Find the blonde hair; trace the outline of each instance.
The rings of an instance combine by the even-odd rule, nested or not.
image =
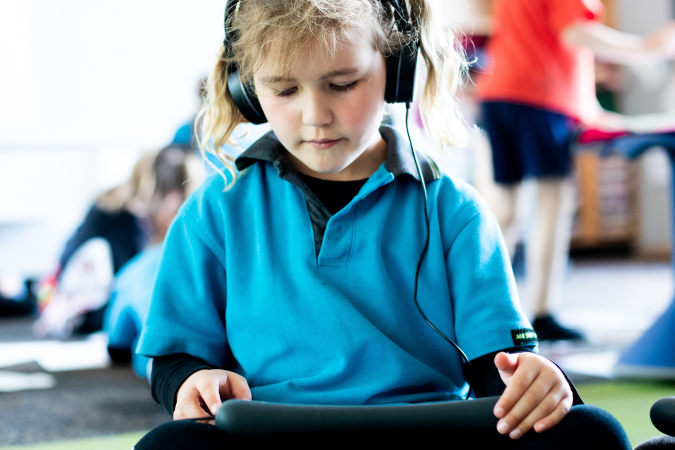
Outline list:
[[[156,152],[145,152],[134,166],[130,177],[127,181],[107,191],[99,196],[96,201],[96,205],[103,210],[109,213],[117,213],[123,211],[127,211],[141,217],[145,216],[147,212],[147,206],[155,186],[155,179],[153,169],[153,164]]]
[[[395,31],[393,11],[380,0],[240,0],[237,12],[227,23],[228,35],[237,37],[231,44],[233,56],[228,59],[221,45],[218,59],[208,79],[206,100],[197,117],[197,123],[200,130],[198,140],[202,153],[211,152],[223,163],[230,177],[221,172],[229,187],[236,181],[237,171],[233,164],[234,158],[223,150],[224,144],[235,145],[233,134],[237,126],[247,122],[234,103],[227,85],[228,66],[237,63],[243,82],[252,83],[253,75],[269,56],[275,56],[273,61],[282,75],[288,76],[294,63],[302,52],[319,41],[332,51],[343,42],[348,41],[352,30],[364,30],[369,34],[376,49],[385,57],[418,40],[427,78],[420,99],[420,113],[425,128],[433,143],[436,154],[446,145],[464,145],[466,138],[455,97],[455,93],[467,69],[463,51],[453,33],[437,23],[438,13],[434,14],[431,0],[407,0],[414,32],[410,35]]]

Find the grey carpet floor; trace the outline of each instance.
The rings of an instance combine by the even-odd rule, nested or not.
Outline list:
[[[171,419],[168,413],[152,399],[147,382],[138,378],[128,366],[116,366],[111,368],[51,373],[56,379],[56,386],[50,389],[15,392],[0,392],[0,446],[26,444],[106,435],[116,433],[141,431],[150,429]],[[34,340],[30,332],[31,319],[0,319],[0,342]],[[1,369],[27,373],[43,372],[42,368],[34,362]]]
[[[128,367],[113,367],[106,369],[53,373],[58,382],[53,389],[4,393],[0,393],[0,446],[34,443],[97,436],[125,432],[148,430],[171,419],[168,413],[153,401],[146,382],[137,378]],[[26,364],[7,369],[30,372],[41,370],[36,364]]]

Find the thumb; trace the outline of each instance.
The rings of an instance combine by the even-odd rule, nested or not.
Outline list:
[[[510,377],[514,373],[518,366],[518,360],[519,354],[508,354],[503,352],[499,352],[495,357],[494,361],[495,365],[499,371],[502,378],[506,377]]]

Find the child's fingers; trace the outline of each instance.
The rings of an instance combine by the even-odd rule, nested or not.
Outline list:
[[[534,428],[536,432],[542,432],[551,428],[559,423],[565,417],[572,407],[573,399],[571,395],[564,398],[558,403],[553,411],[548,415],[534,424]]]
[[[200,394],[196,389],[192,389],[187,394],[178,398],[177,401],[173,416],[174,420],[203,417],[207,415],[207,414],[200,405]]]
[[[224,399],[229,399],[233,398],[251,400],[252,396],[246,380],[238,374],[222,370],[200,370],[188,377],[178,391],[174,416],[175,420],[208,416],[209,412],[214,415]]]
[[[221,399],[221,391],[230,391],[227,388],[228,376],[226,372],[222,371],[209,371],[211,376],[202,378],[199,381],[196,386],[203,402],[208,410],[214,415],[222,402]]]
[[[252,394],[245,378],[233,372],[228,372],[227,383],[221,389],[221,394],[225,398],[230,398],[246,400],[252,400]]]
[[[533,365],[519,364],[518,369],[508,380],[505,380],[507,387],[496,404],[493,411],[496,417],[503,418],[508,414],[528,389],[536,378],[539,372],[537,367]],[[520,354],[521,358],[527,355]]]
[[[508,431],[509,435],[512,439],[518,439],[533,428],[539,421],[550,416],[556,409],[561,402],[565,397],[565,393],[553,386],[548,393],[538,400],[535,400],[536,396],[529,399],[532,403],[524,405],[524,410],[530,409],[528,413]],[[537,386],[533,386],[534,390],[540,390]],[[518,409],[520,402],[514,408],[514,410]],[[513,425],[515,421],[510,421],[509,424]],[[558,421],[562,420],[563,414]]]
[[[497,425],[498,432],[502,434],[509,434],[520,426],[524,419],[532,413],[544,399],[551,386],[543,386],[540,380],[535,379],[526,390],[522,393],[513,406],[501,419]],[[530,427],[534,424],[534,420]]]

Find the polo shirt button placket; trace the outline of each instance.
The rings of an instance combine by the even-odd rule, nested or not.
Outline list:
[[[324,237],[322,248],[320,253],[319,266],[340,267],[346,267],[348,262],[350,251],[349,246],[351,239],[347,239],[351,230],[345,229],[340,225],[333,223],[327,227]],[[345,218],[341,217],[337,219],[341,221]]]

